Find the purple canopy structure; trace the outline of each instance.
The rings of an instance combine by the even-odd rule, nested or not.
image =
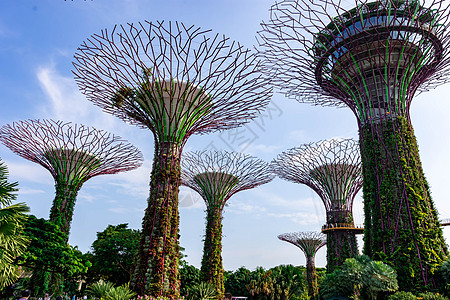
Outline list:
[[[289,150],[279,155],[272,163],[274,173],[286,180],[296,183],[305,184],[317,193],[325,206],[326,214],[326,222],[321,231],[327,235],[327,271],[331,272],[348,258],[356,257],[358,253],[356,234],[364,232],[362,228],[355,226],[352,210],[354,198],[362,186],[362,173],[358,142],[351,139],[329,140],[304,145]]]
[[[219,293],[223,296],[224,290],[224,273],[222,261],[222,221],[224,208],[228,200],[236,193],[245,190],[251,189],[263,184],[270,182],[274,176],[268,163],[254,157],[240,153],[225,152],[192,152],[183,154],[181,163],[182,167],[182,184],[191,188],[198,192],[205,201],[207,214],[203,256],[200,273],[200,279],[214,284]]]
[[[355,1],[354,5],[349,6],[338,0],[283,0],[272,6],[270,20],[262,24],[263,29],[260,33],[260,55],[264,61],[263,71],[285,95],[298,101],[327,106],[349,107],[358,119],[364,183],[363,187],[364,195],[365,224],[364,253],[377,260],[382,260],[394,266],[398,272],[400,289],[408,290],[417,285],[427,286],[434,283],[433,275],[448,252],[422,168],[417,145],[410,119],[410,106],[416,92],[424,92],[448,81],[450,70],[450,2],[443,0],[422,1],[410,0]]]
[[[311,299],[317,299],[318,293],[317,276],[315,266],[315,256],[318,250],[322,247],[327,244],[325,237],[322,233],[314,232],[295,232],[291,233],[287,233],[279,235],[278,237],[280,240],[288,242],[300,248],[304,253],[306,257],[307,280],[308,286],[308,294]]]
[[[0,127],[0,141],[15,153],[24,158],[39,164],[48,170],[55,180],[56,195],[51,208],[50,220],[59,226],[62,232],[66,234],[68,239],[77,193],[85,182],[92,177],[104,174],[113,174],[138,168],[142,165],[143,157],[139,150],[121,138],[105,131],[82,125],[59,121],[49,120],[29,120],[16,122]]]
[[[154,132],[155,150],[148,203],[144,218],[137,265],[131,284],[132,288],[140,295],[165,296],[178,299],[179,295],[178,190],[180,183],[180,158],[183,147],[190,136],[195,133],[203,133],[237,127],[256,117],[269,103],[271,92],[268,82],[256,71],[259,67],[256,57],[251,51],[225,37],[193,26],[186,27],[183,23],[146,22],[116,26],[111,31],[105,30],[93,35],[84,42],[75,54],[75,77],[80,89],[90,101],[125,121]]]

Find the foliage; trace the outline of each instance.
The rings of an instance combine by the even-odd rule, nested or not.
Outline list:
[[[179,222],[178,199],[181,169],[180,168],[180,155],[175,144],[161,144],[155,143],[155,157],[152,170],[150,186],[150,194],[148,200],[148,206],[145,212],[136,266],[130,283],[133,290],[139,294],[149,294],[155,296],[165,296],[171,298],[179,298],[180,289],[179,284]]]
[[[385,292],[393,292],[398,289],[397,276],[393,268],[379,261],[372,261],[367,256],[363,255],[356,258],[350,258],[345,261],[342,267],[327,275],[322,283],[320,291],[322,299],[328,299],[334,296],[340,296],[367,299],[377,299],[377,296]]]
[[[127,285],[121,285],[123,286],[114,287],[109,290],[106,295],[106,300],[128,300],[133,298],[137,295],[135,293],[129,289]]]
[[[234,272],[229,271],[225,273],[225,291],[233,295],[240,296],[250,296],[246,286],[250,281],[252,272],[244,267],[241,267]]]
[[[207,208],[207,218],[203,254],[200,272],[200,279],[203,281],[213,283],[222,298],[224,291],[224,273],[222,259],[222,210],[214,206]]]
[[[365,218],[364,253],[376,260],[380,260],[393,265],[398,274],[400,289],[408,291],[425,289],[427,284],[431,283],[435,274],[448,252],[429,189],[420,161],[417,143],[413,130],[408,119],[398,116],[395,120],[384,121],[380,123],[366,124],[361,129],[361,151],[364,181],[363,186]]]
[[[129,224],[120,224],[116,226],[110,225],[103,231],[97,233],[97,238],[92,245],[92,256],[91,260],[92,266],[89,270],[89,274],[96,279],[101,279],[112,282],[116,285],[122,285],[129,282],[132,274],[139,244],[140,235],[139,231],[127,228]]]
[[[106,282],[100,281],[94,284],[93,284],[86,289],[86,293],[90,296],[100,300],[105,300],[110,290],[114,288],[114,285],[110,282]]]
[[[258,268],[253,272],[252,272],[248,278],[252,278],[246,286],[251,299],[265,299],[270,300],[275,299],[279,300],[298,299],[307,299],[307,290],[305,280],[305,269],[303,268],[295,267],[291,265],[281,265],[266,271],[262,268]]]
[[[217,292],[216,287],[214,284],[207,282],[201,282],[201,283],[190,288],[187,295],[187,300],[194,300],[213,299],[217,299],[220,295],[218,291]]]
[[[413,294],[410,292],[403,291],[399,291],[393,294],[388,297],[388,300],[417,300],[417,297]]]
[[[23,203],[15,204],[11,204],[16,198],[17,182],[8,183],[8,171],[6,165],[0,161],[0,290],[8,285],[12,284],[20,275],[20,269],[15,263],[15,259],[24,253],[29,242],[26,236],[23,235],[24,224],[27,218],[26,214],[30,209]]]
[[[427,300],[448,300],[448,298],[438,293],[426,292],[428,293],[422,293],[418,294],[418,299]]]
[[[358,256],[358,247],[355,233],[346,231],[336,230],[327,233],[327,271],[331,273],[344,262],[348,258],[353,258]]]
[[[440,268],[440,272],[445,282],[445,283],[450,284],[450,259],[448,259],[444,262],[443,262]]]
[[[200,283],[200,270],[195,267],[196,266],[188,265],[185,261],[181,261],[180,264],[180,270],[179,268],[180,276],[180,293],[182,296],[186,296],[190,288]]]
[[[38,219],[34,216],[30,215],[25,226],[24,233],[31,242],[27,250],[18,260],[20,264],[29,269],[33,270],[33,274],[30,283],[30,287],[36,296],[44,292],[49,292],[50,286],[58,281],[59,287],[55,286],[51,290],[56,291],[61,288],[62,281],[61,277],[78,277],[87,272],[91,264],[83,254],[78,249],[67,244],[65,234],[61,232],[58,226],[52,222],[42,219]]]

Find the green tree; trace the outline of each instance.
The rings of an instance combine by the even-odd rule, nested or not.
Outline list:
[[[234,272],[229,271],[225,273],[225,292],[230,293],[234,296],[249,296],[249,293],[246,287],[247,284],[249,284],[251,276],[251,271],[243,267],[241,267]]]
[[[90,270],[90,274],[95,274],[99,277],[96,279],[101,279],[112,282],[116,285],[122,285],[129,282],[132,274],[139,244],[140,236],[140,231],[128,228],[128,224],[120,224],[116,226],[110,225],[103,231],[97,233],[97,238],[92,245],[92,266]]]
[[[0,160],[0,289],[14,282],[19,277],[20,273],[19,267],[15,263],[15,259],[24,253],[28,243],[28,239],[23,234],[24,224],[27,218],[26,213],[30,210],[24,203],[12,204],[18,195],[14,194],[17,190],[17,182],[8,183],[8,177],[9,173],[5,164]]]
[[[195,267],[196,266],[189,265],[186,261],[182,260],[180,262],[180,267],[179,271],[180,275],[180,295],[182,296],[186,296],[191,288],[199,284],[200,284],[200,270]]]
[[[33,291],[34,295],[39,295],[45,292],[60,292],[63,287],[63,278],[80,278],[87,270],[91,264],[86,258],[78,249],[67,244],[65,234],[60,230],[58,225],[44,219],[39,219],[30,214],[25,226],[24,233],[30,241],[27,251],[23,255],[18,258],[18,263],[32,271],[32,276],[30,280],[29,286]]]
[[[355,299],[376,299],[382,294],[386,292],[395,292],[398,288],[397,275],[394,269],[380,261],[373,261],[368,257],[364,255],[355,258],[348,258],[341,267],[333,272],[325,276],[320,288],[320,293],[322,298],[327,299],[336,296],[352,297]]]

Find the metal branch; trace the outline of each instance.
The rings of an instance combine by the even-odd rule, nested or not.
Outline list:
[[[181,163],[182,167],[182,173],[181,177],[182,183],[198,192],[206,202],[207,208],[213,207],[217,208],[221,211],[230,197],[240,191],[250,189],[269,182],[274,178],[273,174],[268,163],[264,161],[246,154],[223,151],[224,152],[212,152],[205,151],[201,152],[190,152],[183,154]]]
[[[314,190],[323,201],[327,214],[333,211],[351,212],[354,198],[362,186],[362,180],[361,161],[359,151],[359,145],[357,141],[350,139],[343,139],[341,140],[327,140],[315,143],[306,144],[296,148],[293,148],[279,155],[272,163],[273,171],[280,177],[291,182],[305,184]]]

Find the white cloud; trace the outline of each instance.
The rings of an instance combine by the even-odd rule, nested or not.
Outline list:
[[[20,188],[17,194],[23,195],[27,195],[38,194],[47,193],[43,190],[37,189],[31,189],[26,187],[24,188]]]
[[[323,224],[325,223],[325,216],[323,215],[319,215],[309,212],[293,212],[291,213],[268,213],[267,215],[271,217],[280,218],[286,220],[286,219],[294,223],[304,226]]]
[[[7,160],[5,162],[8,167],[9,173],[15,180],[19,180],[19,184],[22,181],[26,181],[44,184],[49,184],[54,185],[54,181],[51,175],[48,170],[39,165],[35,163],[29,162],[24,161],[23,163],[12,161]]]
[[[253,205],[246,203],[245,203],[238,201],[230,201],[229,205],[226,209],[227,212],[239,214],[244,214],[261,215],[261,214],[266,212],[267,210],[265,207]]]
[[[263,154],[273,154],[278,152],[281,147],[279,146],[274,145],[254,144],[242,144],[240,148],[240,152],[244,152],[252,155],[259,156]]]
[[[101,111],[101,109],[95,106],[84,97],[79,91],[75,81],[72,77],[66,77],[60,74],[56,69],[54,64],[42,66],[36,71],[36,75],[43,90],[48,97],[49,102],[40,108],[41,111],[39,115],[49,118],[78,123],[95,127],[99,129],[112,130],[110,129],[124,128],[123,122],[115,117]]]

